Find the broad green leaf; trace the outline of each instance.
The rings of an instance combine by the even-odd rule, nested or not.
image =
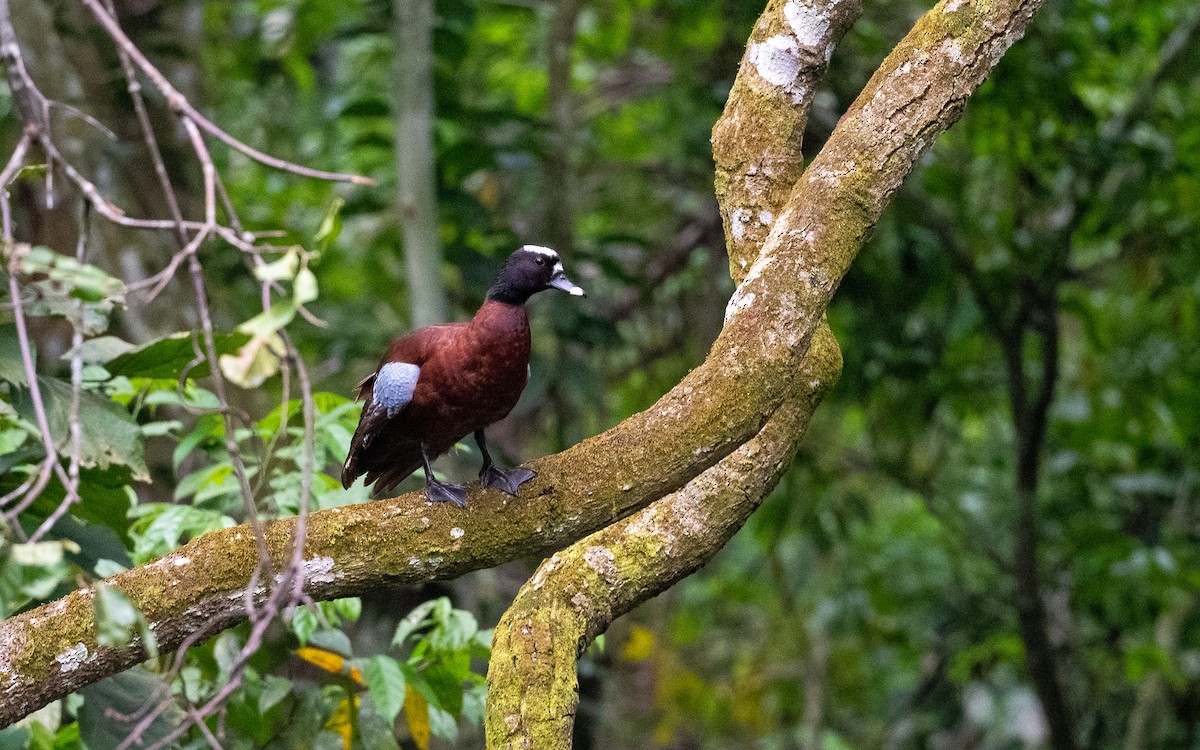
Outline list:
[[[258,709],[261,714],[265,714],[272,708],[289,695],[293,689],[293,684],[290,680],[273,675],[266,675],[263,679],[263,688],[258,700]]]
[[[14,562],[23,566],[53,566],[62,562],[65,550],[76,553],[80,551],[78,545],[69,541],[54,541],[50,542],[20,543],[12,545],[9,552]]]
[[[129,532],[135,543],[130,556],[139,564],[167,553],[179,546],[184,537],[193,538],[207,532],[235,526],[234,520],[216,511],[190,506],[156,503],[146,503],[130,509],[130,517],[135,519]]]
[[[126,646],[133,637],[140,613],[123,593],[106,584],[98,583],[94,588],[95,595],[93,601],[97,641],[100,645],[118,648]]]
[[[31,316],[51,315],[75,319],[81,306],[83,311],[82,330],[89,335],[100,333],[108,327],[108,316],[115,307],[124,305],[125,286],[122,281],[89,264],[81,264],[72,257],[59,254],[45,247],[16,244],[13,251],[19,256],[17,263],[20,275],[27,277],[22,285],[24,293],[30,296],[25,305],[25,313]]]
[[[431,600],[422,603],[413,609],[398,625],[392,640],[392,646],[403,646],[408,637],[419,628],[427,624],[426,617],[434,608],[439,600]]]
[[[373,701],[382,716],[392,724],[404,706],[406,693],[406,682],[399,663],[394,658],[384,655],[378,655],[366,659],[362,670]]]
[[[86,364],[105,364],[117,357],[138,349],[135,345],[125,341],[119,337],[108,335],[85,340],[82,346],[82,361]],[[69,361],[73,354],[69,351],[60,356],[62,360]]]
[[[286,302],[277,302],[265,311],[255,316],[238,326],[238,330],[259,339],[267,339],[290,323],[296,315],[297,310],[294,302],[290,300]]]
[[[141,667],[135,667],[83,689],[84,702],[78,713],[81,738],[87,748],[115,748],[126,738],[130,730],[129,723],[114,720],[113,715],[131,715],[137,713],[153,702],[161,700],[163,695],[170,695],[169,687],[163,684],[162,678]],[[170,701],[162,713],[156,717],[142,736],[142,742],[148,745],[159,741],[186,719],[183,710]]]
[[[7,323],[0,326],[0,381],[26,386],[28,382],[25,372],[19,339],[17,335],[15,324]],[[33,362],[36,362],[36,346],[31,342]]]
[[[79,416],[82,428],[81,466],[105,469],[118,464],[129,467],[135,480],[148,481],[150,477],[145,461],[140,427],[123,407],[95,393],[84,391],[81,395]],[[65,455],[70,455],[70,427],[71,383],[51,378],[39,377],[38,381],[51,433],[55,440],[55,447]],[[14,392],[14,407],[23,418],[32,422],[36,419],[29,390],[22,387]]]
[[[197,362],[197,351],[204,353],[204,346],[197,333],[180,332],[120,354],[108,362],[105,367],[112,376],[175,380],[186,370],[189,378],[203,378],[211,374],[207,360],[201,356]],[[251,339],[245,331],[225,334],[214,334],[214,342],[218,355],[228,355],[236,352]],[[187,369],[192,362],[196,364],[191,369]]]

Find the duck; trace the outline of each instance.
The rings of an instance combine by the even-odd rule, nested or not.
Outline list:
[[[425,327],[392,342],[374,372],[357,383],[357,400],[365,403],[341,474],[342,485],[348,489],[362,475],[378,494],[391,492],[397,484],[420,468],[424,470],[426,500],[466,507],[467,485],[439,481],[430,464],[472,433],[482,455],[481,485],[516,496],[519,486],[533,478],[536,472],[522,467],[506,469],[496,464],[488,451],[485,430],[511,413],[525,387],[530,373],[531,336],[526,304],[534,294],[554,288],[576,297],[586,297],[584,290],[568,279],[557,251],[538,245],[522,245],[508,257],[489,288],[484,302],[470,321]]]

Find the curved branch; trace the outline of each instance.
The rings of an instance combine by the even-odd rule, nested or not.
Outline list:
[[[952,0],[933,9],[885,61],[794,190],[781,217],[730,304],[726,325],[706,360],[653,407],[564,452],[533,462],[538,474],[517,500],[474,489],[471,510],[460,512],[418,502],[419,494],[312,514],[305,546],[305,591],[318,600],[347,596],[385,586],[446,578],[522,556],[557,549],[639,509],[688,482],[754,436],[781,403],[829,299],[893,191],[934,138],[954,121],[966,99],[1007,48],[1019,37],[1041,0],[999,0],[977,4]],[[142,648],[102,649],[95,642],[91,589],[84,589],[0,624],[0,724],[6,724],[61,696],[144,659]],[[244,619],[242,591],[258,563],[252,536],[244,526],[204,535],[173,554],[108,579],[140,607],[154,627],[161,648],[174,648],[190,630],[211,619],[224,628]],[[291,519],[265,525],[272,561],[281,566],[296,523]]]
[[[861,0],[771,0],[753,29],[722,116],[714,126],[712,139],[716,173],[715,187],[724,225],[731,276],[740,283],[761,249],[779,211],[803,172],[802,140],[816,86],[824,74],[837,44],[861,14]]]
[[[546,561],[519,593],[495,630],[485,719],[489,749],[516,747],[555,748],[570,747],[578,696],[577,659],[590,642],[617,617],[704,565],[733,535],[777,483],[824,392],[830,388],[840,371],[840,353],[829,327],[823,323],[793,382],[792,392],[756,437],[679,491],[660,500],[629,519],[574,544]],[[722,117],[713,132],[717,194],[724,221],[734,281],[742,280],[801,171],[803,126],[819,80],[837,44],[860,12],[859,0],[818,0],[808,3],[771,1],[757,22]],[[785,75],[769,81],[759,67],[773,50],[804,49],[803,58],[782,66]],[[731,205],[755,206],[755,220],[749,224]],[[755,158],[770,165],[769,170],[746,166]],[[769,126],[774,122],[793,122],[792,130]]]
[[[832,333],[824,323],[815,335],[803,368],[797,373],[795,397],[785,402],[757,436],[680,490],[665,497],[634,516],[590,536],[548,558],[522,588],[496,628],[488,674],[488,697],[485,717],[488,748],[492,750],[523,748],[553,750],[570,747],[578,696],[577,657],[620,615],[667,589],[708,562],[728,541],[776,484],[788,465],[818,403],[840,375],[841,355]]]

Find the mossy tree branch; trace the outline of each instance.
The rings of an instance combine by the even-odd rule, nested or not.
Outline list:
[[[717,186],[734,278],[742,282],[727,311],[727,321],[762,303],[752,285],[773,269],[780,247],[794,251],[781,257],[810,282],[812,299],[821,299],[822,271],[837,267],[839,255],[848,262],[866,237],[841,234],[818,214],[837,206],[849,223],[878,212],[929,140],[951,124],[965,99],[1024,28],[1036,6],[1012,3],[995,16],[984,14],[956,27],[944,19],[959,12],[963,3],[944,3],[925,16],[880,68],[804,178],[790,191],[792,178],[802,170],[800,145],[813,87],[836,42],[854,20],[854,8],[793,1],[770,3],[755,28],[725,112],[714,130]],[[489,672],[487,735],[489,749],[570,747],[577,699],[577,657],[614,619],[701,566],[721,548],[776,483],[823,392],[837,376],[826,354],[838,348],[824,325],[804,360],[793,390],[758,436],[685,487],[628,519],[575,544],[546,561],[519,593],[497,628]],[[813,263],[806,270],[804,252],[795,253],[789,238],[809,247]],[[858,159],[873,152],[880,159],[878,171]],[[912,130],[887,132],[899,121]],[[929,98],[928,93],[939,86],[945,95]],[[956,88],[964,73],[969,88]]]
[[[485,718],[488,748],[570,748],[578,699],[577,658],[618,617],[707,563],[729,540],[772,489],[787,466],[818,402],[840,373],[840,352],[829,326],[821,324],[794,380],[790,397],[786,398],[758,435],[684,487],[621,522],[581,540],[545,561],[525,585],[495,629]],[[810,3],[772,1],[756,23],[723,115],[713,132],[717,190],[735,282],[742,281],[803,168],[801,147],[805,121],[819,80],[836,46],[861,11],[859,0],[819,0]]]
[[[783,403],[758,435],[680,490],[666,496],[635,515],[583,539],[547,559],[524,586],[496,628],[488,674],[489,687],[485,720],[489,750],[559,750],[570,747],[578,695],[577,658],[613,620],[702,567],[723,547],[776,484],[787,466],[816,406],[840,375],[841,355],[829,326],[821,325],[795,382],[796,395]]]
[[[938,5],[888,57],[800,181],[730,305],[727,323],[705,361],[651,408],[566,451],[532,463],[538,474],[516,500],[475,488],[468,511],[428,506],[417,493],[366,505],[328,510],[310,516],[305,544],[305,591],[318,600],[349,596],[395,584],[414,584],[458,575],[532,553],[553,551],[600,529],[683,486],[757,434],[785,396],[829,299],[893,191],[934,138],[955,120],[966,98],[1019,35],[1042,0],[950,1]],[[55,699],[140,662],[145,656],[138,644],[116,650],[96,646],[90,587],[0,623],[0,726],[8,724]],[[154,626],[160,648],[171,649],[202,625],[215,632],[245,619],[243,592],[258,562],[253,539],[245,526],[207,534],[164,558],[106,580],[136,603]],[[270,552],[281,566],[295,523],[285,519],[265,526]]]

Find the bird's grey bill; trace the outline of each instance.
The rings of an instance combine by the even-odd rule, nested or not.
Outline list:
[[[549,283],[550,286],[565,292],[573,296],[582,297],[586,297],[586,293],[583,289],[572,282],[563,273],[559,272],[552,277]]]

